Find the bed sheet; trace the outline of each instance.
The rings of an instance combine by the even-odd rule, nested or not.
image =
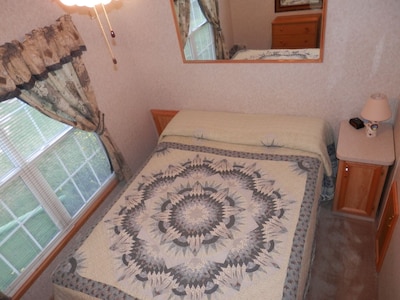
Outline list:
[[[319,195],[321,191],[324,168],[319,155],[305,151],[281,148],[229,144],[195,138],[167,136],[160,141],[151,158],[90,233],[78,243],[76,250],[54,272],[55,299],[187,299],[303,299],[311,257]]]

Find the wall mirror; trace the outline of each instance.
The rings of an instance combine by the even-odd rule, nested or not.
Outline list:
[[[214,1],[192,0],[170,0],[171,7],[182,57],[185,63],[316,63],[323,62],[325,25],[326,21],[327,0],[215,0],[218,5],[218,25],[211,25],[209,12],[205,8],[200,6],[199,2],[213,3]],[[223,46],[213,44],[209,45],[205,36],[211,34],[213,41],[215,36],[223,36]],[[290,9],[278,9],[278,7],[290,7]],[[211,10],[215,11],[215,5]],[[215,19],[215,15],[210,17]]]

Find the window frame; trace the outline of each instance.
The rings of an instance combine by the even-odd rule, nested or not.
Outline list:
[[[26,269],[26,273],[24,274],[18,279],[19,283],[11,290],[12,298],[20,299],[42,274],[56,258],[67,245],[75,236],[78,232],[85,224],[102,203],[117,190],[121,189],[123,187],[118,187],[119,183],[115,175],[114,175],[92,200],[75,218],[75,222],[69,225],[66,231],[58,235],[52,243],[55,243],[47,249],[48,253],[38,260],[38,265],[35,270],[32,264]]]
[[[191,13],[189,31],[186,43],[183,47],[184,55],[187,60],[216,60],[215,41],[212,24],[205,18],[203,11],[202,14],[205,20],[201,24],[197,24],[193,29],[192,19],[196,19],[193,17],[194,11],[193,6],[193,2],[198,2],[198,0],[191,0],[191,4],[190,15]],[[200,51],[197,51],[199,47],[197,47],[196,37],[199,35],[202,30],[207,30],[209,34],[210,39],[207,48],[201,48]],[[211,51],[211,56],[213,57],[202,58],[201,54],[210,49]]]
[[[39,150],[28,156],[23,158],[20,154],[20,150],[14,151],[15,145],[6,137],[3,144],[5,153],[14,165],[14,168],[9,171],[6,170],[5,176],[1,178],[0,185],[4,187],[12,183],[14,179],[20,178],[37,200],[41,207],[48,207],[49,203],[54,207],[54,200],[58,203],[55,210],[51,209],[51,213],[46,209],[46,214],[52,219],[58,230],[49,243],[42,247],[40,252],[26,267],[10,285],[3,292],[17,298],[22,297],[27,290],[49,265],[84,224],[93,213],[116,187],[118,183],[117,177],[113,171],[108,175],[98,182],[99,186],[97,190],[87,198],[83,199],[84,204],[79,208],[75,214],[71,216],[53,190],[38,169],[37,162],[51,151],[55,147],[70,137],[74,139],[75,128],[67,126],[49,140]],[[98,150],[85,157],[85,164],[89,163],[98,154]],[[48,186],[51,192],[47,194],[46,189],[41,190],[41,186]],[[32,116],[29,112],[25,111],[27,117],[32,120]],[[69,174],[68,180],[72,180],[73,174]],[[0,135],[5,135],[4,131],[0,129]],[[98,135],[96,138],[101,146]],[[94,173],[97,179],[98,174]],[[38,134],[43,134],[40,130]],[[23,107],[16,110],[23,109]]]

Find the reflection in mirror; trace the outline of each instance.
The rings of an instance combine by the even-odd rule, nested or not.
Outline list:
[[[224,63],[238,62],[243,63],[266,62],[323,62],[325,19],[328,0],[188,0],[170,0],[174,19],[184,62],[193,63],[211,62]],[[292,3],[319,3],[319,5],[309,5],[310,9],[304,9],[304,5],[298,11],[293,4],[294,10],[279,12],[274,12],[280,1],[286,5]]]

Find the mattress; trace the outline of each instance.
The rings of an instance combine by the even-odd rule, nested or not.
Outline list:
[[[78,242],[76,248],[53,273],[55,299],[284,299],[302,299],[306,292],[308,275],[311,261],[318,204],[326,177],[332,175],[326,147],[331,141],[326,125],[321,121],[296,144],[277,128],[274,135],[260,129],[263,140],[256,129],[274,120],[275,116],[265,121],[266,116],[252,116],[237,114],[186,111],[177,115],[167,127],[149,160],[110,207],[96,226]],[[302,146],[304,140],[310,140],[314,133],[319,137],[316,147]],[[303,119],[294,118],[304,128],[310,125]],[[286,116],[277,117],[287,124]]]

